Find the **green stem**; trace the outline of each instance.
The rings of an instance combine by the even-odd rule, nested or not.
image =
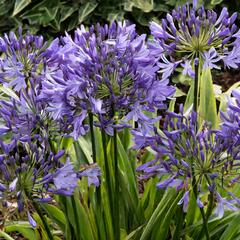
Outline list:
[[[200,210],[201,215],[203,220],[203,227],[201,233],[200,231],[200,235],[198,236],[199,238],[197,239],[201,239],[202,232],[204,229],[205,231],[206,239],[209,240],[210,240],[208,228],[207,219],[203,208],[199,208]],[[192,172],[193,178],[192,185],[195,198],[197,200],[198,195],[197,192],[197,187],[196,180],[193,167],[192,168]]]
[[[194,62],[195,77],[194,86],[194,100],[193,109],[197,114],[198,108],[198,100],[199,76],[199,60],[197,57]],[[203,208],[199,208],[200,210],[201,215],[203,220],[203,228],[201,232],[199,237],[201,238],[201,234],[204,229],[205,231],[206,239],[208,240],[210,239],[209,234],[207,223],[207,219]],[[197,201],[198,194],[196,180],[194,171],[194,167],[192,165],[192,177],[193,175],[192,185],[195,198]],[[196,133],[197,131],[197,125],[196,127]]]
[[[44,228],[47,234],[49,240],[54,240],[53,236],[46,221],[42,212],[41,206],[40,208],[37,203],[31,198],[29,199],[31,200],[34,207],[34,208],[39,216],[44,226]]]
[[[113,208],[112,194],[112,190],[111,192],[112,187],[111,186],[111,182],[110,169],[108,159],[107,153],[107,149],[106,134],[104,130],[103,129],[101,133],[102,137],[102,143],[104,158],[105,172],[105,176],[106,186],[109,198],[110,206],[110,207],[113,212],[114,206]]]
[[[3,237],[5,240],[14,240],[11,236],[4,232],[0,230],[0,237]],[[1,239],[3,238],[0,238]]]
[[[62,209],[63,207],[63,212],[65,213],[66,219],[66,233],[65,231],[64,236],[67,238],[65,239],[74,240],[76,239],[74,232],[74,229],[72,225],[69,220],[70,220],[67,216],[68,211],[66,199],[66,196],[61,196],[60,194],[59,199],[59,201],[61,205]]]
[[[96,151],[95,138],[94,134],[93,121],[93,114],[91,113],[89,113],[89,118],[90,132],[91,136],[92,148],[92,155],[93,161],[94,163],[98,162],[96,160]]]
[[[181,231],[183,228],[184,221],[185,219],[186,213],[184,213],[182,207],[179,207],[177,214],[178,217],[177,218],[176,228],[174,232],[174,234],[172,240],[180,240],[181,238]]]
[[[77,226],[78,230],[80,229],[81,225],[80,221],[79,223],[80,220],[77,215],[77,208],[74,196],[75,195],[71,196],[71,200],[74,213],[74,222],[76,223],[73,223]],[[80,239],[77,237],[79,237],[77,231],[76,233],[76,239]]]
[[[195,71],[195,75],[194,88],[194,100],[193,109],[197,114],[198,106],[198,93],[199,77],[199,63],[198,61],[200,60],[196,59],[195,60],[194,67]]]
[[[213,209],[214,203],[214,194],[212,191],[210,194],[210,199],[206,214],[206,219],[208,220],[211,215]]]
[[[117,139],[117,131],[114,127],[114,134],[113,138],[114,144],[114,165],[115,183],[115,188],[114,207],[114,211],[115,227],[114,225],[115,231],[115,238],[116,240],[120,240],[120,234],[119,217],[119,177],[118,160],[118,156]]]
[[[95,136],[94,132],[93,119],[93,114],[91,113],[89,113],[89,118],[90,132],[91,136],[92,150],[92,154],[93,162],[95,163],[97,162],[96,151]],[[95,214],[96,212],[96,218],[100,220],[102,212],[101,199],[101,189],[100,187],[96,187],[96,209]],[[100,231],[98,228],[98,236],[100,239]]]
[[[93,162],[95,163],[97,162],[96,151],[95,137],[93,123],[93,114],[91,113],[89,113],[89,118],[90,132],[91,136],[92,150],[92,154]],[[101,192],[99,187],[97,187],[96,189],[97,201],[99,207],[101,204]]]
[[[208,206],[206,214],[206,219],[208,220],[211,215],[214,205],[214,193],[213,189],[210,193],[209,205]],[[208,181],[209,186],[211,186],[211,182],[209,176],[206,175],[207,183]]]

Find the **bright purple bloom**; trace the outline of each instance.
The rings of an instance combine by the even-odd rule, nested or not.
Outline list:
[[[145,42],[146,35],[137,35],[134,25],[128,25],[125,23],[114,23],[110,25],[92,27],[87,31],[83,26],[75,31],[74,39],[68,35],[61,39],[61,45],[58,46],[59,51],[63,51],[64,60],[58,62],[60,63],[48,67],[46,79],[43,83],[43,90],[40,97],[48,101],[49,105],[48,109],[51,113],[54,119],[65,119],[72,136],[76,139],[79,135],[84,135],[88,129],[84,122],[87,114],[91,112],[97,117],[99,126],[110,134],[112,132],[111,128],[115,127],[120,129],[120,125],[125,126],[124,117],[134,109],[135,104],[143,105],[147,108],[163,107],[163,102],[174,93],[174,88],[169,86],[167,81],[160,82],[157,78],[157,72],[158,68],[155,63],[155,59]],[[59,55],[56,51],[56,59],[59,59]],[[127,119],[134,115],[130,113]],[[118,119],[114,118],[117,114]]]
[[[72,163],[68,160],[61,168],[57,169],[55,173],[53,175],[53,181],[55,186],[57,190],[64,189],[65,189],[71,192],[71,195],[77,186],[77,180],[78,182],[77,176],[73,168],[73,167]]]
[[[217,65],[215,63],[219,62],[221,58],[218,55],[216,50],[214,49],[216,48],[211,48],[208,52],[204,52],[204,63],[203,67],[205,68],[209,68],[211,69],[216,68],[214,69],[219,69],[221,68]]]
[[[14,90],[18,91],[22,88],[26,89],[28,85],[31,78],[37,78],[42,70],[44,60],[43,59],[43,54],[46,47],[46,43],[44,43],[42,36],[35,36],[28,33],[24,37],[22,34],[22,30],[20,27],[19,32],[19,38],[11,31],[9,35],[5,34],[4,37],[0,37],[0,50],[1,54],[0,65],[0,81],[6,86],[10,86],[14,88]]]
[[[227,111],[224,113],[223,111],[221,114],[222,121],[221,126],[221,131],[219,135],[228,145],[228,151],[231,156],[235,159],[239,160],[240,158],[239,150],[240,142],[240,137],[239,133],[240,127],[240,89],[236,89],[232,91],[233,98],[229,100],[228,105]]]
[[[151,148],[155,153],[155,159],[146,163],[137,169],[141,174],[141,178],[148,178],[153,176],[159,176],[159,182],[157,183],[157,188],[175,188],[178,190],[183,190],[185,192],[183,198],[180,200],[179,205],[183,204],[183,209],[186,212],[188,206],[189,193],[194,189],[192,188],[193,179],[197,184],[198,195],[196,200],[198,205],[200,208],[204,207],[201,198],[213,191],[215,199],[217,195],[220,196],[224,190],[226,192],[226,189],[230,191],[229,186],[237,182],[239,178],[237,170],[239,163],[235,160],[238,152],[236,147],[235,151],[230,146],[235,141],[235,146],[238,138],[239,133],[236,132],[236,127],[233,127],[234,134],[225,129],[224,131],[220,130],[212,130],[210,125],[206,123],[196,132],[197,126],[198,126],[196,114],[195,111],[188,115],[184,114],[182,105],[179,114],[168,112],[163,125],[163,129],[161,131],[154,129],[144,137],[140,130],[131,131],[134,137],[135,148],[151,147]],[[233,210],[236,209],[237,201],[227,192],[227,197],[225,198],[224,205]],[[217,208],[221,208],[221,202],[218,199],[216,199],[219,204]],[[224,123],[225,128],[233,125]],[[240,117],[240,107],[235,110],[238,111]],[[237,154],[235,156],[235,159],[233,158],[231,153]],[[235,138],[232,138],[233,134],[237,135]],[[227,135],[223,135],[225,130]],[[240,140],[238,140],[238,145],[240,143]],[[232,138],[231,140],[227,138]],[[240,93],[237,94],[240,96]]]
[[[218,18],[217,13],[212,10],[205,10],[203,6],[198,9],[197,1],[193,1],[193,5],[188,3],[173,10],[171,14],[167,14],[165,19],[162,19],[160,23],[154,22],[149,23],[151,32],[154,37],[154,40],[150,40],[149,46],[159,63],[163,79],[170,77],[178,63],[181,62],[184,69],[184,74],[188,73],[189,77],[193,77],[193,73],[190,69],[194,67],[194,59],[198,57],[203,64],[204,62],[204,67],[219,68],[219,63],[222,59],[226,67],[234,67],[239,66],[239,54],[236,55],[239,43],[240,35],[237,27],[234,23],[237,17],[237,12],[230,16],[226,8],[223,8]]]

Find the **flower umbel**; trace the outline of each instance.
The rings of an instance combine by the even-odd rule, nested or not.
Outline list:
[[[141,171],[147,176],[157,175],[161,180],[157,185],[158,188],[167,188],[172,187],[185,192],[183,199],[178,204],[184,204],[184,211],[187,211],[189,193],[194,191],[192,183],[196,184],[197,194],[196,202],[201,209],[203,206],[203,202],[208,200],[208,194],[212,194],[220,205],[218,200],[220,195],[225,196],[224,203],[236,204],[237,202],[229,193],[231,190],[230,186],[238,175],[238,164],[227,152],[229,145],[220,135],[218,131],[211,130],[211,126],[206,123],[203,127],[196,132],[197,126],[196,112],[192,112],[189,116],[184,115],[182,109],[180,114],[169,112],[164,123],[164,128],[161,132],[156,130],[141,146],[150,146],[156,153],[156,160],[142,168]],[[142,136],[135,133],[135,143],[139,142],[139,137],[143,140]]]
[[[236,52],[235,46],[239,44],[238,29],[235,23],[237,17],[237,13],[235,13],[230,17],[227,8],[223,8],[219,16],[212,10],[205,10],[203,6],[197,9],[196,4],[192,5],[188,3],[186,5],[180,6],[176,9],[172,11],[172,14],[167,14],[166,18],[162,20],[160,24],[156,22],[151,22],[150,26],[151,32],[154,37],[154,42],[150,43],[153,49],[159,48],[156,58],[162,55],[170,58],[172,63],[183,62],[187,67],[190,60],[192,67],[194,58],[198,58],[209,62],[207,66],[214,67],[218,67],[215,64],[211,65],[210,62],[216,63],[223,59],[225,66],[234,66],[234,64],[229,62],[234,60],[234,63],[238,65],[240,61],[239,56],[234,59],[229,59],[229,55],[232,55],[233,51]],[[164,71],[165,67],[160,65],[161,71]],[[211,57],[214,51],[214,59]],[[186,72],[192,77],[190,72]],[[175,69],[172,69],[169,74]]]
[[[137,35],[134,25],[128,25],[124,22],[110,25],[92,27],[87,31],[83,26],[75,31],[75,35],[73,39],[68,35],[62,39],[62,45],[66,50],[64,55],[67,60],[67,65],[59,64],[58,71],[54,74],[46,75],[47,79],[43,85],[42,97],[46,99],[50,105],[49,109],[52,113],[55,119],[60,118],[65,118],[68,123],[72,125],[72,135],[75,139],[80,135],[85,134],[88,129],[84,124],[84,120],[89,112],[93,113],[97,116],[101,127],[105,129],[110,135],[113,131],[110,129],[114,127],[120,129],[128,126],[126,123],[121,122],[128,113],[134,110],[134,104],[144,105],[149,108],[159,107],[163,107],[163,102],[174,93],[174,88],[169,86],[167,81],[158,81],[156,74],[157,68],[148,48],[145,42],[146,35]],[[162,90],[159,92],[154,91],[153,87]]]
[[[30,85],[29,80],[34,77],[36,79],[43,70],[44,56],[44,51],[46,48],[46,42],[44,42],[42,36],[38,36],[32,35],[28,32],[25,37],[22,34],[22,30],[23,29],[19,28],[19,38],[11,31],[9,35],[5,34],[4,37],[0,37],[0,52],[2,53],[0,63],[0,82],[7,86],[12,86],[17,92],[22,88],[26,88]]]

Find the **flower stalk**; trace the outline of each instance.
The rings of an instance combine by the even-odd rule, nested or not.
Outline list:
[[[115,227],[116,240],[120,240],[120,234],[119,217],[119,175],[118,162],[118,158],[117,137],[117,131],[115,127],[114,129],[113,141],[114,143],[114,164],[115,184],[115,188],[114,205],[115,205],[114,208],[115,213],[114,214],[115,224],[114,229]]]
[[[54,240],[54,239],[48,224],[47,223],[47,222],[43,214],[41,207],[39,206],[38,205],[32,198],[30,198],[31,202],[32,202],[33,206],[40,218],[42,222],[47,235],[49,240]]]
[[[194,62],[195,75],[194,88],[194,102],[193,109],[197,114],[198,106],[198,96],[199,80],[199,60],[197,57]]]

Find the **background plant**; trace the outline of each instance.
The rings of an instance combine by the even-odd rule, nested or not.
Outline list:
[[[68,31],[73,29],[82,23],[89,25],[99,22],[105,23],[107,21],[128,19],[137,24],[137,29],[141,32],[148,32],[148,24],[154,17],[158,18],[165,15],[163,14],[179,5],[185,4],[187,0],[166,0],[162,1],[156,0],[149,0],[145,1],[141,0],[136,0],[132,1],[128,0],[121,1],[113,0],[93,0],[89,1],[83,0],[58,0],[48,1],[44,0],[40,1],[32,0],[0,0],[1,17],[3,21],[2,20],[0,27],[0,32],[7,32],[14,29],[16,30],[19,25],[23,25],[25,29],[31,29],[31,32],[43,35],[49,38],[57,36],[67,30]],[[210,9],[221,4],[228,7],[232,12],[239,8],[239,4],[237,0],[230,1],[215,0],[210,1],[204,1],[206,7]],[[200,5],[203,1],[199,1]]]

